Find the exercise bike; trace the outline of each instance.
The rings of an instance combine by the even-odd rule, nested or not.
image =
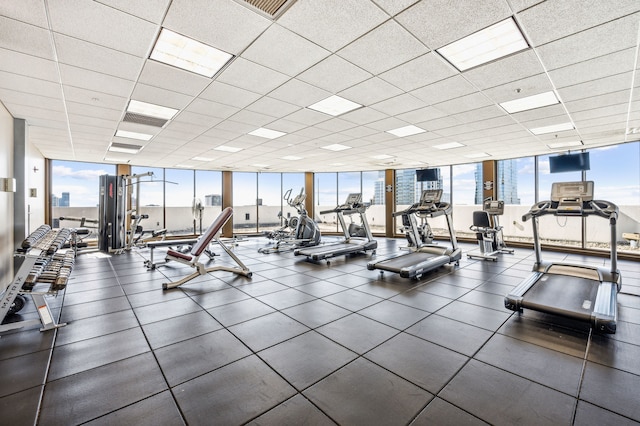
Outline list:
[[[284,217],[284,226],[276,230],[265,233],[266,238],[275,240],[275,245],[261,248],[257,251],[264,254],[290,251],[302,247],[310,247],[320,244],[321,233],[315,221],[310,218],[304,205],[306,197],[302,187],[300,193],[291,200],[291,195],[292,189],[288,189],[283,198],[288,205],[296,209],[298,216],[288,219]],[[282,218],[282,211],[277,217]]]
[[[473,211],[473,225],[470,226],[470,230],[476,233],[479,249],[479,253],[468,253],[468,258],[473,258],[497,261],[497,255],[502,253],[513,254],[514,250],[507,247],[503,237],[502,227],[499,223],[498,217],[504,214],[504,201],[489,198],[483,201],[483,211]]]

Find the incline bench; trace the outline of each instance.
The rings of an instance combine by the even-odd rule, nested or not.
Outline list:
[[[177,281],[161,284],[164,290],[177,287],[200,275],[204,275],[209,272],[220,270],[234,273],[248,277],[251,277],[252,273],[240,260],[218,237],[218,235],[223,227],[233,214],[233,209],[227,206],[220,214],[201,237],[193,246],[189,254],[187,254],[172,250],[168,250],[164,261],[176,261],[190,266],[196,269],[192,274],[188,275]],[[203,254],[212,240],[215,240],[220,246],[238,265],[238,267],[220,265],[207,268],[199,260],[200,255]]]

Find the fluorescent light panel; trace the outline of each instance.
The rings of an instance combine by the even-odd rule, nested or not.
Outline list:
[[[302,157],[292,156],[294,155],[290,155],[282,157],[282,159],[287,160],[293,161],[298,160],[304,159]]]
[[[199,161],[207,162],[212,161],[213,161],[213,158],[204,157],[196,156],[197,157],[193,157],[192,160]]]
[[[214,148],[214,150],[215,150],[234,153],[242,150],[242,148],[233,147],[222,145],[219,146]]]
[[[252,164],[253,167],[262,168],[267,168],[270,166],[266,164]]]
[[[308,107],[310,109],[318,111],[333,116],[337,116],[356,109],[362,107],[362,105],[351,101],[336,95],[333,95]]]
[[[118,137],[133,139],[139,140],[148,141],[153,137],[153,135],[135,132],[121,130],[117,130],[115,136]]]
[[[562,148],[569,147],[581,146],[583,145],[582,141],[569,141],[565,142],[562,142],[547,144],[548,147],[552,149]]]
[[[150,56],[151,59],[211,78],[222,68],[226,65],[233,56],[230,54],[192,39],[163,28]]]
[[[109,146],[108,151],[112,152],[116,152],[134,154],[138,153],[142,148],[142,146],[138,145],[134,145],[118,143],[113,143]]]
[[[468,154],[464,156],[467,158],[480,158],[489,157],[490,155],[486,153],[482,152],[483,153],[478,153]]]
[[[529,129],[531,133],[535,135],[539,135],[549,133],[564,131],[570,130],[574,129],[573,123],[568,122],[547,126]]]
[[[556,104],[560,102],[553,91],[547,92],[501,103],[500,106],[506,110],[510,114]]]
[[[329,150],[332,151],[341,151],[351,149],[352,147],[340,144],[331,144],[333,145],[329,145],[321,147],[323,149]]]
[[[288,134],[283,132],[282,132],[265,128],[259,128],[251,132],[249,132],[249,135],[251,135],[269,139],[274,139],[282,136]]]
[[[180,168],[192,168],[195,166],[191,165],[178,164],[173,167]]]
[[[440,54],[460,71],[466,70],[522,50],[526,49],[528,45],[512,17],[507,19],[436,50]]]
[[[168,120],[174,117],[178,111],[177,109],[162,106],[158,105],[135,100],[131,99],[129,103],[127,110],[128,112],[135,113],[151,117],[154,117],[163,119]]]
[[[451,142],[449,143],[434,145],[433,148],[434,148],[442,150],[451,149],[466,146],[458,142]]]
[[[413,125],[409,125],[399,128],[398,128],[391,130],[386,131],[386,132],[394,135],[400,137],[404,137],[422,133],[423,133],[427,131],[423,129]]]

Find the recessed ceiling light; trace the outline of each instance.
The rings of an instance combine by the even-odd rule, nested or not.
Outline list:
[[[292,161],[304,159],[301,157],[290,155],[287,156],[281,158],[285,160],[289,160]]]
[[[253,167],[262,168],[267,168],[270,166],[266,164],[261,164],[257,163],[259,164],[252,164]]]
[[[192,168],[195,166],[191,165],[178,164],[173,167],[180,168]]]
[[[547,144],[548,147],[552,149],[563,148],[567,147],[582,146],[584,142],[580,141],[569,141],[565,142],[562,142]]]
[[[117,143],[111,143],[110,147],[109,145],[108,151],[125,153],[134,154],[138,153],[142,148],[142,146],[138,145],[127,144]]]
[[[139,114],[151,117],[154,117],[163,119],[168,120],[174,117],[178,110],[176,109],[158,105],[135,100],[131,99],[127,108],[127,112]]]
[[[466,158],[480,158],[489,157],[490,155],[486,153],[482,152],[480,153],[474,153],[465,155]]]
[[[507,19],[436,50],[440,54],[448,61],[459,70],[463,71],[525,49],[529,46],[512,17]]]
[[[222,68],[229,62],[233,55],[222,51],[192,39],[163,28],[151,54],[150,58],[173,66],[211,78]]]
[[[427,131],[423,129],[413,125],[409,125],[399,128],[398,128],[391,130],[386,131],[386,132],[394,135],[399,137],[403,137],[422,133],[426,132]]]
[[[352,147],[340,144],[331,144],[333,145],[329,145],[321,147],[323,149],[334,151],[341,151],[351,149]]]
[[[385,154],[381,154],[373,156],[371,158],[379,160],[382,160],[394,158],[394,156]]]
[[[333,163],[329,164],[329,166],[340,167],[338,166],[343,166],[346,164],[342,163]]]
[[[118,137],[133,139],[146,141],[150,140],[153,136],[153,135],[135,132],[121,130],[117,130],[115,136]]]
[[[225,145],[221,145],[219,146],[214,148],[214,150],[215,150],[234,153],[242,150],[242,148],[226,146]]]
[[[193,157],[192,160],[199,161],[207,162],[212,161],[213,161],[213,158],[204,157],[196,156],[197,157]]]
[[[498,104],[509,113],[511,114],[523,111],[542,107],[560,103],[557,97],[553,91],[549,91],[547,92],[526,97],[505,102]]]
[[[104,161],[110,162],[114,163],[125,164],[130,162],[130,159],[126,157],[121,156],[107,155],[104,157]]]
[[[362,105],[351,101],[336,95],[333,95],[308,107],[310,109],[334,116],[337,116],[356,109],[362,107]]]
[[[269,139],[274,139],[282,136],[288,134],[283,132],[282,132],[265,128],[259,128],[251,132],[249,132],[249,135],[251,135]]]
[[[458,142],[451,142],[449,143],[435,145],[432,147],[438,149],[443,150],[461,147],[466,146]]]
[[[539,135],[543,134],[563,131],[575,129],[571,122],[562,123],[548,126],[529,129],[531,133],[535,135]]]
[[[640,133],[640,128],[636,127],[634,128],[628,128],[626,133],[627,135],[631,134],[635,134]]]

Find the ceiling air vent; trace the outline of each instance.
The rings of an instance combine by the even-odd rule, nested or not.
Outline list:
[[[255,11],[259,12],[269,18],[274,19],[278,18],[285,11],[296,1],[294,0],[235,0],[239,3],[247,6],[251,9]]]
[[[157,118],[135,113],[127,112],[124,117],[123,121],[133,123],[140,124],[157,127],[163,127],[168,121],[167,119]]]

